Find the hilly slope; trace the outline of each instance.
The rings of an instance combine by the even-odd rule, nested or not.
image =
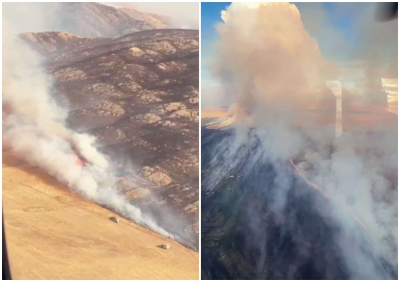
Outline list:
[[[130,8],[119,9],[114,7],[105,5],[98,3],[83,2],[77,3],[62,3],[58,4],[58,9],[63,17],[63,26],[67,26],[71,30],[65,30],[79,35],[89,37],[116,37],[138,31],[161,28],[166,28],[167,24],[162,21],[158,18],[150,14],[146,13]]]
[[[161,210],[171,209],[174,215],[173,224],[165,218],[164,213],[159,213],[153,216],[160,218],[160,225],[179,225],[172,233],[180,232],[186,243],[196,250],[198,246],[198,127],[199,103],[198,81],[199,71],[198,30],[180,30],[164,29],[138,32],[112,39],[108,38],[87,39],[60,32],[24,33],[21,38],[44,56],[46,72],[54,78],[54,96],[62,106],[70,110],[68,119],[69,127],[76,131],[89,134],[96,137],[100,145],[100,150],[112,158],[116,172],[120,178],[120,190],[136,205],[145,211],[152,212],[154,205]],[[135,176],[139,176],[149,183],[142,185],[135,185]]]
[[[118,225],[107,218],[115,215],[110,211],[83,199],[39,170],[25,166],[17,161],[8,152],[3,152],[3,203],[6,238],[13,279],[127,279],[131,280],[148,279],[198,279],[198,253],[184,247],[153,232],[122,219]],[[171,248],[167,250],[162,249],[157,246],[166,243],[170,244]]]
[[[146,30],[168,28],[168,20],[162,17],[137,10],[131,7],[117,8],[113,6],[92,2],[62,2],[60,3],[25,3],[22,5],[5,4],[5,8],[12,17],[17,18],[23,15],[24,20],[29,21],[23,24],[29,25],[19,31],[61,31],[71,33],[79,36],[92,38],[107,37],[117,37],[134,32]],[[35,21],[31,24],[27,24],[31,19]]]
[[[333,192],[320,187],[301,176],[300,169],[288,160],[272,161],[262,142],[266,142],[249,130],[247,142],[235,147],[237,143],[235,128],[219,129],[215,130],[202,127],[202,153],[201,260],[201,279],[292,279],[296,280],[325,279],[397,279],[397,238],[391,238],[392,242],[379,242],[379,235],[370,219],[374,215],[348,209],[369,192],[363,185],[356,197],[350,197],[338,189],[348,186],[342,185]],[[388,186],[374,187],[376,194],[379,188],[382,197],[397,199],[397,166],[395,170],[388,170],[391,176],[381,175],[386,178]],[[368,135],[368,141],[371,145],[378,140],[381,144],[385,143],[380,132]],[[386,210],[397,209],[397,200],[390,202],[385,198]],[[346,149],[351,145],[344,133],[336,142],[346,141]],[[383,206],[381,201],[373,204],[374,210]],[[343,194],[347,197],[345,204],[337,198]],[[379,227],[379,233],[387,226],[382,223]],[[365,225],[358,218],[370,220]],[[398,132],[388,135],[395,139]],[[388,245],[389,251],[385,253],[384,244]],[[397,229],[397,225],[391,224],[391,229]]]

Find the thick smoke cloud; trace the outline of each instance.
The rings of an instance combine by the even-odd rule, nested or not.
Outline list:
[[[3,149],[10,149],[16,156],[45,171],[78,193],[102,205],[163,235],[174,237],[157,224],[155,220],[130,203],[123,195],[118,193],[115,186],[116,179],[113,175],[110,168],[110,160],[96,149],[95,139],[91,136],[74,132],[66,126],[67,110],[59,106],[53,97],[52,80],[43,70],[41,58],[33,51],[17,36],[20,31],[47,30],[46,22],[50,22],[57,17],[57,13],[42,13],[41,8],[31,4],[17,5],[3,5],[3,127]],[[87,165],[83,166],[76,165],[77,157],[75,151],[79,152],[87,161]],[[14,11],[16,7],[18,11],[26,11],[16,16]],[[51,15],[39,21],[40,16]]]
[[[333,210],[327,210],[323,204],[318,205],[320,214],[329,222],[333,220],[339,224],[340,231],[331,244],[336,244],[342,253],[352,278],[365,279],[391,278],[390,271],[378,263],[383,258],[393,269],[397,269],[397,133],[397,128],[383,132],[346,132],[334,140],[330,132],[334,129],[334,125],[324,127],[306,123],[299,127],[293,127],[291,116],[296,109],[302,108],[315,102],[315,93],[324,86],[326,81],[340,78],[340,72],[337,66],[322,57],[318,43],[304,27],[301,16],[295,5],[284,3],[232,3],[221,15],[224,23],[217,26],[220,38],[217,44],[217,59],[214,71],[223,82],[237,90],[225,91],[236,101],[231,108],[231,113],[236,119],[234,140],[223,141],[212,154],[214,166],[203,188],[211,189],[233,172],[242,161],[238,154],[243,147],[257,141],[263,149],[254,153],[250,160],[246,159],[245,173],[265,155],[279,171],[280,163],[294,159],[303,176],[318,187],[317,192],[326,194],[333,204]],[[286,203],[289,182],[279,181],[280,188],[274,196],[274,209],[278,218]],[[375,44],[373,49],[377,57],[386,50]],[[368,238],[359,230],[360,225],[367,232]]]
[[[225,23],[217,26],[221,40],[217,43],[218,57],[217,72],[226,80],[236,86],[238,93],[237,101],[241,110],[254,113],[267,105],[272,105],[280,109],[288,109],[302,107],[305,103],[315,102],[316,98],[311,95],[310,89],[320,86],[319,82],[335,78],[335,66],[323,60],[317,41],[309,35],[302,23],[299,11],[293,4],[279,3],[258,4],[236,3],[228,7],[227,11],[222,11],[222,18]]]

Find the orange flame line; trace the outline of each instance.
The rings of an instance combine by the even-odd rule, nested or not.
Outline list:
[[[364,228],[364,229],[368,230],[366,226],[356,217],[354,215],[354,217]]]
[[[330,198],[328,194],[323,191],[318,185],[312,182],[305,178],[301,172],[301,171],[297,165],[296,165],[292,159],[290,161],[291,163],[294,167],[297,172],[310,186],[317,190],[325,196],[325,197]],[[358,218],[354,216],[355,220],[359,222],[362,226],[364,229],[368,230],[368,229]]]
[[[301,171],[297,165],[296,164],[295,165],[293,160],[291,160],[291,163],[295,168],[297,172],[307,183],[308,184],[315,189],[322,193],[325,197],[330,198],[328,194],[327,194],[319,187],[314,183],[305,178],[301,172]]]

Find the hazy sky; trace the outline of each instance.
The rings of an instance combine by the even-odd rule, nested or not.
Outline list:
[[[176,28],[199,29],[199,3],[193,2],[130,2],[115,2],[113,3],[106,3],[109,5],[116,6],[131,7],[143,12],[151,13],[166,16],[170,19],[171,23],[171,27]]]

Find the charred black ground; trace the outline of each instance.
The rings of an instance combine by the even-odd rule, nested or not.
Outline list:
[[[321,214],[321,204],[327,212],[332,204],[329,200],[309,186],[295,171],[289,160],[278,165],[265,161],[267,158],[260,157],[255,163],[251,159],[257,150],[258,144],[248,145],[254,147],[238,149],[242,159],[234,168],[230,175],[214,186],[209,177],[219,162],[214,160],[216,146],[225,138],[231,138],[234,134],[234,130],[211,130],[202,128],[202,228],[201,236],[202,244],[202,279],[352,279],[351,274],[334,239],[340,230],[338,223],[333,218],[329,219],[329,213]],[[277,213],[274,205],[279,181],[285,181],[290,187],[284,209]],[[397,272],[384,261],[377,260],[376,264],[387,271],[392,279],[397,278]],[[368,255],[369,250],[367,246],[364,251]]]

